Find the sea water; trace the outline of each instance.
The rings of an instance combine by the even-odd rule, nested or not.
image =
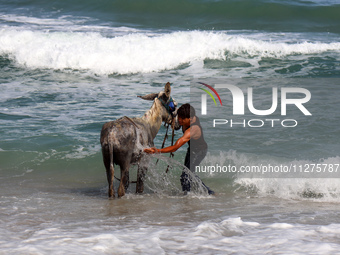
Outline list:
[[[0,2],[0,209],[0,254],[261,254],[340,254],[340,179],[335,175],[320,179],[309,176],[289,178],[251,178],[233,174],[210,172],[197,173],[205,183],[216,192],[218,196],[208,196],[198,189],[183,197],[179,180],[186,151],[186,145],[175,153],[174,160],[165,155],[151,157],[144,195],[135,195],[135,185],[131,184],[125,197],[108,201],[105,169],[102,160],[99,138],[102,125],[123,116],[138,117],[151,107],[152,102],[140,100],[137,96],[161,91],[167,81],[172,82],[172,95],[180,105],[190,101],[190,88],[195,80],[209,81],[213,78],[224,81],[249,79],[257,81],[257,101],[268,102],[266,94],[271,84],[267,80],[303,79],[299,86],[311,90],[312,102],[306,106],[314,115],[309,119],[297,116],[300,126],[295,129],[260,129],[219,127],[217,134],[203,120],[204,132],[211,148],[203,164],[232,166],[270,164],[277,166],[281,164],[339,164],[339,86],[336,80],[340,78],[339,1],[311,1],[265,0],[215,1],[209,0],[161,1],[91,1],[5,1]],[[161,146],[167,128],[162,126],[155,140],[156,147]],[[130,169],[130,180],[136,179],[136,166]],[[308,81],[322,81],[334,80],[325,86]],[[215,136],[223,131],[228,133],[224,139]],[[175,139],[182,135],[178,130]],[[115,174],[119,178],[119,166]]]

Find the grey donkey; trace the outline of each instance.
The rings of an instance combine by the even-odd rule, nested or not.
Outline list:
[[[169,81],[165,86],[164,90],[158,93],[154,93],[139,97],[146,100],[154,100],[151,108],[145,112],[143,116],[138,118],[130,118],[125,116],[117,120],[105,123],[102,128],[100,141],[101,143],[103,159],[106,170],[108,185],[109,183],[108,194],[109,198],[114,198],[115,195],[113,183],[114,179],[114,164],[120,165],[121,176],[118,191],[118,197],[124,196],[125,192],[129,185],[129,169],[131,164],[138,164],[138,169],[136,187],[136,193],[142,193],[144,189],[143,181],[147,170],[148,161],[146,156],[143,151],[144,148],[154,146],[153,141],[159,130],[163,121],[167,123],[171,123],[173,119],[173,115],[172,111],[176,110],[177,104],[170,95],[171,89]]]

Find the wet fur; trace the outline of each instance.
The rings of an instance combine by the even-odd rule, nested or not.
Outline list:
[[[113,184],[114,178],[114,165],[119,165],[121,171],[120,182],[118,190],[118,197],[124,196],[125,192],[129,185],[129,169],[131,164],[138,164],[137,182],[136,189],[136,193],[142,193],[144,188],[143,183],[147,168],[147,160],[143,152],[143,148],[151,147],[154,145],[153,141],[158,132],[163,121],[169,121],[170,114],[166,110],[158,98],[155,98],[152,107],[140,118],[131,118],[124,117],[104,124],[102,128],[100,143],[101,141],[103,159],[107,174],[107,179],[109,184],[108,195],[111,199],[115,197]],[[161,92],[153,95],[166,98],[165,92]]]

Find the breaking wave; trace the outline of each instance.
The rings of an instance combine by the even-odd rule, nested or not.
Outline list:
[[[288,164],[292,164],[298,166],[314,165],[318,164],[326,166],[332,165],[336,167],[331,172],[327,173],[321,178],[314,178],[318,174],[309,167],[308,172],[303,173],[299,173],[299,171],[295,174],[290,175],[286,173],[279,175],[272,175],[267,172],[261,176],[261,174],[237,173],[228,173],[216,172],[202,173],[206,176],[217,181],[221,179],[233,178],[233,188],[234,192],[246,192],[246,194],[258,196],[271,196],[284,199],[305,200],[310,200],[322,202],[331,202],[340,203],[340,180],[338,177],[340,158],[339,156],[335,157],[323,158],[315,161],[305,160],[290,160],[282,158],[274,157],[268,155],[263,156],[241,153],[231,150],[227,152],[221,152],[220,155],[208,155],[202,164],[205,165],[213,165],[217,163],[222,166],[235,166],[237,170],[242,166],[254,166],[259,165],[265,162],[274,166],[278,166]]]
[[[10,60],[21,66],[32,69],[50,69],[59,70],[68,69],[89,71],[98,75],[118,74],[147,73],[179,68],[183,65],[189,65],[195,62],[208,59],[225,61],[238,58],[251,62],[254,57],[283,58],[288,56],[318,54],[326,52],[340,52],[340,43],[309,42],[305,41],[295,42],[270,41],[250,38],[240,35],[232,35],[222,32],[188,31],[159,34],[133,33],[111,37],[106,37],[98,33],[72,32],[47,32],[5,28],[0,31],[0,53],[2,57]]]

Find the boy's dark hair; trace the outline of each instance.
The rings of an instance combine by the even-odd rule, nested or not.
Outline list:
[[[195,116],[196,114],[195,115],[195,110],[189,103],[185,103],[187,104],[184,104],[179,108],[177,112],[178,116],[184,119],[185,118],[190,118]]]

